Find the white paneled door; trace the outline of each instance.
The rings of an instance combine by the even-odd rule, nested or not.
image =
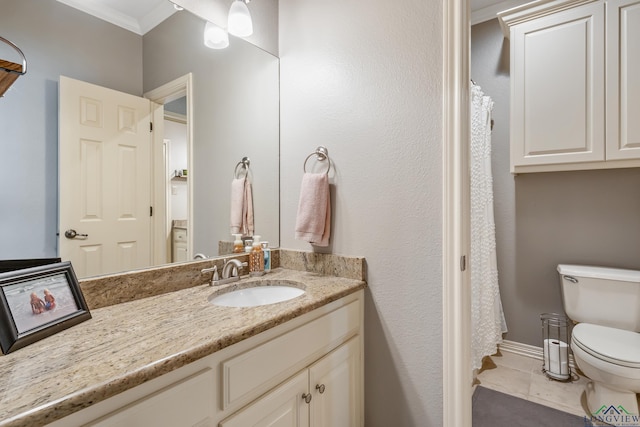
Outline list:
[[[152,118],[150,100],[61,76],[59,90],[59,252],[61,259],[71,261],[79,277],[111,273],[151,265],[151,152],[152,136],[150,125]]]

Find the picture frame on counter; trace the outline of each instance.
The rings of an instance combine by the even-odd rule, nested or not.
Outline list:
[[[67,261],[0,273],[0,348],[5,355],[91,318],[90,313],[71,263]]]

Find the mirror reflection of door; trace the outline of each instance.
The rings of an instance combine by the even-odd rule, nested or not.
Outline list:
[[[187,139],[186,95],[173,101],[166,103],[164,107],[164,134],[167,156],[168,191],[167,195],[168,205],[168,218],[171,229],[171,243],[170,248],[167,252],[170,256],[167,262],[181,262],[188,261],[188,234],[187,227],[189,215],[188,210],[188,182],[189,177]]]
[[[150,192],[152,171],[152,134],[149,129],[152,118],[152,103],[147,99],[60,76],[59,151],[60,182],[59,195],[59,253],[61,258],[72,262],[79,277],[103,274],[150,266],[152,257],[151,229],[152,225]]]

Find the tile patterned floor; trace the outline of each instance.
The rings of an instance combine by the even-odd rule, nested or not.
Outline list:
[[[574,372],[570,381],[562,382],[548,378],[542,371],[542,361],[508,352],[502,352],[485,359],[482,369],[478,373],[476,384],[480,384],[485,387],[580,416],[588,415],[583,391],[588,379],[579,373]]]

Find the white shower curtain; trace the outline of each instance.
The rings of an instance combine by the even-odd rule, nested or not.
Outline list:
[[[478,85],[473,84],[471,90],[471,195],[471,243],[470,266],[472,297],[471,307],[472,311],[472,369],[479,369],[482,365],[482,357],[496,353],[498,344],[502,342],[502,333],[507,331],[499,292],[497,264],[493,199],[493,183],[491,165],[491,112],[494,104],[490,97],[485,95]]]

